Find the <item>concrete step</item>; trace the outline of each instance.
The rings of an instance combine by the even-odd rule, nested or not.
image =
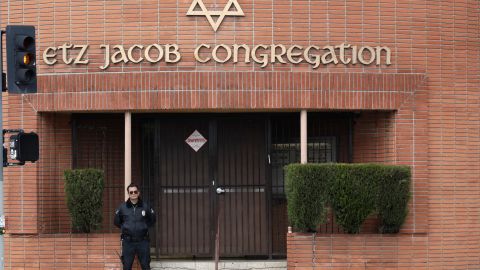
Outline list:
[[[219,262],[219,269],[228,270],[266,270],[270,269],[279,270],[287,270],[287,264],[286,260],[223,260]],[[151,261],[151,269],[154,270],[215,270],[215,265],[214,261],[210,261],[166,260],[160,261]]]

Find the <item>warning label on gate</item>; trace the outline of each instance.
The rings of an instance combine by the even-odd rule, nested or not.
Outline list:
[[[207,139],[202,136],[196,129],[185,141],[195,152],[199,152],[198,151],[207,141]]]

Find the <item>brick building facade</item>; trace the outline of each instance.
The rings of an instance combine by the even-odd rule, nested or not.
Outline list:
[[[303,252],[301,247],[312,241],[308,236],[289,235],[286,240],[289,269],[316,267],[323,269],[344,268],[475,269],[480,267],[480,214],[478,210],[480,206],[480,2],[473,0],[435,1],[339,1],[247,0],[229,1],[225,17],[211,10],[222,10],[227,0],[155,1],[44,1],[1,1],[0,6],[0,27],[15,24],[35,25],[36,31],[38,93],[25,95],[2,94],[4,128],[19,128],[36,131],[40,137],[40,160],[34,164],[4,170],[5,204],[7,227],[5,246],[5,265],[7,269],[42,269],[67,268],[110,269],[119,267],[116,257],[118,231],[111,226],[110,213],[123,198],[124,168],[123,134],[125,112],[132,113],[132,179],[145,179],[145,154],[143,119],[178,117],[188,119],[237,116],[252,118],[275,118],[281,112],[300,117],[300,110],[306,110],[312,119],[325,119],[333,114],[345,115],[344,121],[352,121],[350,136],[351,145],[339,144],[337,152],[345,151],[350,155],[343,162],[372,162],[410,165],[413,173],[408,220],[398,235],[383,236],[369,232],[354,236],[325,232],[317,240],[323,259]],[[71,235],[63,188],[63,170],[74,167],[100,167],[106,171],[107,188],[104,208],[105,220],[101,233],[88,236]],[[204,16],[187,15],[189,9],[202,13],[201,2],[205,4]],[[238,60],[235,64],[235,45],[247,45],[238,50]],[[105,69],[106,55],[111,55],[109,67]],[[338,52],[348,44],[345,57]],[[337,54],[326,55],[330,45]],[[151,198],[155,197],[153,183],[149,192]],[[264,228],[272,233],[272,223]],[[327,138],[321,132],[315,138]],[[377,53],[377,48],[389,48]]]

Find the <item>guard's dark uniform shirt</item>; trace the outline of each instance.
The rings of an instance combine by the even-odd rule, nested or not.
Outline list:
[[[138,258],[143,270],[147,270],[150,269],[150,262],[149,239],[148,228],[152,226],[156,221],[156,217],[153,209],[146,203],[139,199],[136,205],[129,200],[121,204],[115,213],[114,224],[121,229],[122,249],[122,261],[124,270],[129,270],[132,266],[135,254],[137,254]]]

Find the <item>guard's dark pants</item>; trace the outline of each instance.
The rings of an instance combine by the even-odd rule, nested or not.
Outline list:
[[[122,241],[122,261],[124,270],[131,270],[135,255],[136,253],[141,266],[142,270],[150,270],[150,259],[149,240],[131,241],[124,239]]]

